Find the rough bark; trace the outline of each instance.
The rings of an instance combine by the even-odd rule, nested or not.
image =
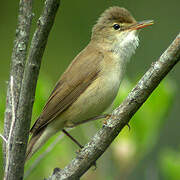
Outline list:
[[[6,107],[4,125],[4,136],[5,140],[3,145],[4,155],[4,161],[5,169],[4,179],[8,179],[8,173],[10,162],[10,155],[12,139],[11,137],[13,137],[14,133],[12,130],[14,127],[16,117],[17,108],[18,108],[20,92],[22,83],[23,76],[25,64],[29,39],[31,25],[32,19],[32,1],[34,0],[25,1],[27,0],[20,0],[19,5],[19,9],[18,20],[15,37],[13,50],[11,59],[11,63],[10,78],[8,85],[6,103]],[[10,130],[10,126],[11,128],[11,133]],[[8,135],[11,134],[11,136]]]
[[[61,0],[46,0],[42,14],[38,21],[36,30],[32,39],[26,65],[25,64],[25,59],[24,55],[23,64],[20,60],[20,70],[13,69],[17,66],[11,66],[11,74],[10,78],[14,80],[9,82],[9,85],[8,96],[6,115],[5,132],[6,138],[9,134],[9,130],[12,125],[11,121],[14,119],[13,123],[12,134],[10,138],[10,143],[6,144],[6,157],[8,151],[8,158],[6,158],[6,162],[5,173],[4,179],[12,180],[19,179],[23,179],[25,154],[26,150],[29,132],[32,109],[34,98],[36,85],[42,58],[46,45],[50,31],[54,22],[55,16],[59,6]],[[15,98],[10,95],[15,95],[18,91],[17,102],[14,112],[14,103],[11,102],[16,102]],[[26,1],[20,1],[20,8],[24,6],[31,0]],[[18,42],[18,47],[22,48],[22,50],[27,49],[23,42],[20,46]],[[18,63],[19,61],[15,61],[16,55],[12,55],[12,62]],[[14,84],[20,84],[20,87],[16,88]],[[20,82],[16,80],[21,76]],[[25,23],[24,26],[26,26],[26,19],[24,19]],[[7,144],[10,144],[8,148]],[[24,34],[21,33],[20,36]],[[15,77],[19,77],[16,79]],[[13,90],[11,90],[13,86]],[[32,15],[32,13],[29,14]]]
[[[19,99],[20,91],[22,82],[25,64],[26,59],[27,49],[29,38],[31,24],[32,18],[32,0],[27,1],[25,0],[21,0],[19,4],[19,9],[18,22],[16,30],[16,34],[15,37],[13,50],[11,60],[11,66],[10,77],[13,76],[14,85],[13,89],[14,95],[14,107],[16,113],[19,101]],[[7,96],[6,103],[6,107],[4,125],[4,136],[7,141],[8,137],[11,123],[12,115],[12,99],[10,91],[11,87],[10,86],[10,81],[8,84]],[[6,144],[4,144],[4,152],[7,152],[6,151]]]

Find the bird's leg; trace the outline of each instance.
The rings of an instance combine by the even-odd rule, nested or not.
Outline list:
[[[105,125],[106,121],[111,115],[109,114],[102,114],[104,115],[95,116],[97,117],[90,118],[79,123],[76,123],[76,125],[77,125],[88,122],[94,120],[105,118],[106,118],[106,120],[104,122]],[[84,147],[74,138],[64,129],[62,130],[65,135],[66,135],[73,141],[82,149]],[[95,161],[92,166],[96,167],[93,169],[96,170],[97,166]],[[72,128],[74,126],[73,124]]]
[[[65,135],[66,135],[73,141],[82,149],[84,147],[73,137],[64,129],[62,130]]]
[[[84,123],[94,120],[105,118],[107,119],[111,116],[108,114],[104,114],[102,115],[96,116],[92,118],[90,118],[81,122],[74,124],[71,125],[73,126],[69,125],[67,126],[69,127],[73,127],[78,125]],[[82,149],[84,147],[73,137],[64,129],[62,130],[65,135],[66,135],[73,141]]]

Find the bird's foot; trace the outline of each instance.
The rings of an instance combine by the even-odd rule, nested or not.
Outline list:
[[[97,165],[96,160],[92,165],[94,172],[97,168]]]
[[[131,128],[129,124],[127,122],[126,126],[127,126],[130,132]]]
[[[107,125],[107,121],[111,116],[111,114],[105,114],[104,116],[105,120],[103,121],[103,125]]]

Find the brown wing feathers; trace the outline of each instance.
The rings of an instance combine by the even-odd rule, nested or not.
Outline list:
[[[99,61],[103,60],[103,55],[99,52],[97,52],[97,56],[93,56],[96,58],[94,59],[90,59],[90,54],[84,54],[83,53],[78,56],[84,56],[84,59],[79,62],[76,60],[77,58],[73,61],[69,67],[61,77],[59,81],[51,94],[48,101],[43,109],[42,113],[33,126],[30,131],[31,133],[35,133],[39,131],[39,130],[50,122],[59,115],[66,109],[74,102],[77,100],[77,99],[86,89],[97,76],[99,72],[99,66],[96,64],[100,64]],[[77,68],[81,70],[79,72],[75,72],[73,71]],[[68,76],[65,74],[68,73]],[[73,67],[72,69],[72,65],[73,63]]]

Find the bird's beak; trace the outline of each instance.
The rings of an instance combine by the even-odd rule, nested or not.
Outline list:
[[[132,25],[127,29],[131,30],[135,30],[142,29],[143,28],[151,25],[155,23],[154,22],[153,20],[143,20],[145,21],[136,22],[138,23]]]

